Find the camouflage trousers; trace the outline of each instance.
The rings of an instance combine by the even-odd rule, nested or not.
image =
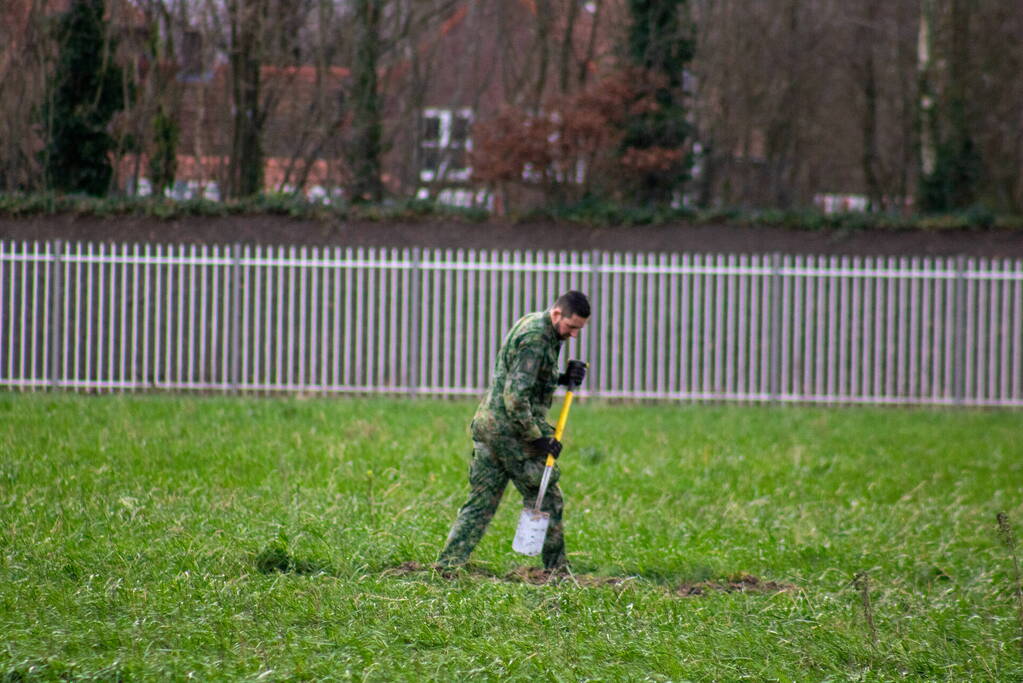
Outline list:
[[[437,560],[440,566],[454,566],[466,563],[475,546],[479,543],[495,513],[510,480],[522,496],[524,506],[534,506],[545,464],[545,458],[513,439],[497,438],[486,442],[474,440],[474,450],[469,472],[470,493],[468,499],[461,508],[449,534],[446,545]],[[560,474],[556,465],[541,508],[550,514],[550,521],[541,555],[545,569],[564,568],[566,561],[562,517],[564,496],[556,483]]]

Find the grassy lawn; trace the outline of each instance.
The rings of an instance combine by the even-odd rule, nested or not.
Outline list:
[[[450,580],[428,571],[394,572],[400,564],[433,562],[465,493],[472,401],[253,399],[0,393],[0,680],[490,680],[1023,680],[1012,558],[997,534],[996,513],[1005,511],[1019,536],[1023,530],[1023,414],[1018,412],[614,404],[580,401],[573,409],[561,463],[570,556],[577,579],[540,585],[504,578],[519,566],[537,564],[509,549],[520,504],[511,488],[469,571]],[[731,592],[713,588],[745,574],[791,586],[786,590]],[[256,559],[274,547],[302,571],[261,573]]]

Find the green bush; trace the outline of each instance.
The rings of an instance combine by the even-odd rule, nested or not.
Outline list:
[[[1023,215],[1001,215],[995,217],[994,229],[999,230],[1023,230]]]
[[[696,213],[694,218],[694,222],[708,224],[717,224],[731,222],[739,219],[742,215],[742,211],[733,207],[714,207],[716,208],[703,209]]]
[[[0,194],[0,216],[12,218],[66,214],[104,218],[124,215],[150,217],[169,220],[195,216],[213,217],[262,214],[275,215],[307,220],[326,220],[413,221],[433,217],[443,217],[474,221],[484,221],[490,216],[486,209],[451,207],[424,200],[391,201],[379,204],[364,204],[350,205],[346,203],[326,204],[283,193],[272,193],[244,199],[219,202],[206,199],[177,200],[163,197],[110,197],[100,198],[81,195],[63,195],[51,193],[31,194]]]
[[[0,194],[0,216],[12,218],[65,214],[102,218],[121,216],[139,216],[170,220],[188,217],[219,217],[231,215],[275,215],[310,221],[353,220],[384,222],[410,222],[439,219],[484,222],[491,218],[487,209],[451,207],[429,200],[412,199],[390,200],[376,204],[323,203],[281,193],[270,193],[250,198],[220,202],[204,199],[177,200],[161,197],[95,197],[73,194]],[[696,211],[685,207],[625,204],[590,196],[575,202],[550,204],[510,218],[519,222],[553,221],[590,226],[625,226],[681,224],[698,225],[731,224],[811,231],[925,230],[1023,230],[1023,215],[997,215],[981,203],[963,211],[903,217],[895,214],[854,212],[827,214],[814,210],[744,210],[732,207],[721,207]]]
[[[934,231],[943,230],[984,230],[993,228],[997,226],[1006,227],[1007,223],[999,223],[996,216],[987,208],[978,205],[961,212],[940,213],[926,215],[916,220],[916,227],[921,229]],[[1019,218],[1006,217],[1010,219],[1008,225],[1015,223],[1019,227]]]
[[[590,196],[575,202],[555,204],[534,209],[517,218],[521,221],[526,222],[548,220],[597,226],[636,225],[663,224],[692,220],[695,214],[692,210],[685,208],[675,208],[653,205],[633,205],[623,204]]]

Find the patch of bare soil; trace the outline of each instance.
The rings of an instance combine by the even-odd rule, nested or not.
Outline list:
[[[771,593],[788,592],[798,590],[795,585],[766,580],[747,573],[740,573],[729,577],[724,581],[706,581],[694,583],[684,582],[673,592],[684,597],[699,596],[705,595],[715,592],[725,592]]]
[[[519,566],[502,576],[480,567],[471,566],[457,569],[441,569],[434,566],[409,561],[383,572],[384,576],[407,576],[425,573],[434,573],[448,579],[471,577],[497,581],[535,585],[566,583],[582,587],[608,587],[623,586],[633,581],[635,577],[597,576],[590,574],[578,574],[561,570],[550,571],[537,567]],[[686,582],[671,591],[674,595],[686,597],[701,596],[717,592],[742,592],[766,594],[795,591],[797,586],[790,584],[766,580],[747,573],[738,573],[722,581],[705,581],[693,583]]]
[[[631,581],[632,577],[605,577],[588,574],[575,574],[567,571],[555,570],[547,570],[535,567],[519,566],[504,576],[505,580],[540,585],[558,582],[572,583],[582,587],[596,587],[621,586]]]
[[[501,581],[513,583],[527,583],[533,585],[541,585],[564,582],[586,587],[620,586],[632,581],[632,577],[604,577],[587,574],[578,574],[562,570],[547,570],[537,567],[520,566],[503,575],[499,575],[484,568],[475,566],[453,569],[444,568],[408,561],[382,572],[387,576],[406,576],[424,573],[434,573],[448,579],[463,577],[481,578],[493,581]]]

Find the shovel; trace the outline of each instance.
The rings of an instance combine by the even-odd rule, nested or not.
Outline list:
[[[522,510],[512,545],[514,551],[527,556],[535,556],[541,553],[549,523],[549,513],[541,511],[541,506],[552,475],[555,459],[551,454],[547,454],[545,466],[534,507],[526,507]],[[561,441],[573,398],[574,386],[569,384],[555,429],[554,438]]]

